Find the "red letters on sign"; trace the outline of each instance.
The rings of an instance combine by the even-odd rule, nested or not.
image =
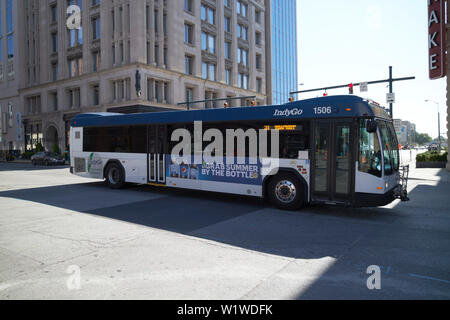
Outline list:
[[[429,57],[429,75],[430,79],[437,79],[446,76],[446,41],[445,18],[445,0],[428,0],[428,26],[429,30],[428,35]]]

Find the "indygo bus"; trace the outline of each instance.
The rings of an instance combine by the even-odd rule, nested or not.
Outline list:
[[[71,142],[71,172],[82,177],[104,179],[110,188],[120,188],[127,182],[134,183],[228,193],[261,197],[269,200],[279,208],[293,210],[308,204],[318,203],[358,207],[386,205],[396,199],[407,200],[405,181],[401,181],[398,144],[392,121],[385,109],[372,101],[353,96],[331,96],[292,102],[282,105],[131,114],[81,114],[72,119],[70,136]],[[228,150],[217,154],[216,160],[223,156],[225,161],[212,161],[203,157],[197,162],[177,161],[172,152],[180,140],[174,139],[178,128],[191,133],[200,122],[203,135],[211,128],[222,134],[232,129],[248,133],[266,131],[278,139],[279,149],[266,156],[276,161],[277,167],[264,171],[261,153],[256,161],[252,162],[247,149],[245,155]],[[194,140],[188,154],[176,154],[193,160],[193,150],[199,150]],[[251,150],[256,141],[247,136],[245,147]],[[200,148],[207,149],[203,140]]]

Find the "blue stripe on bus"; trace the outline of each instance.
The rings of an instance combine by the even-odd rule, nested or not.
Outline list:
[[[234,121],[259,120],[284,120],[308,118],[329,118],[352,117],[374,116],[374,113],[367,101],[358,96],[333,96],[310,99],[298,101],[281,105],[246,107],[227,108],[194,110],[188,111],[175,111],[133,114],[114,114],[106,113],[82,114],[75,117],[70,124],[74,127],[127,125],[177,123],[187,123],[195,121],[213,122]],[[319,112],[317,108],[322,108]],[[327,110],[326,107],[332,107]],[[331,114],[327,113],[331,110]]]

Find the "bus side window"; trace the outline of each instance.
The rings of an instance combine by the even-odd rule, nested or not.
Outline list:
[[[300,151],[308,151],[309,147],[309,123],[305,122],[295,124],[297,125],[295,130],[280,130],[280,158],[289,159],[298,159],[299,157]],[[293,124],[287,124],[289,126]]]
[[[381,151],[377,132],[373,133],[368,133],[366,127],[366,120],[360,120],[359,148],[359,158],[358,171],[368,173],[378,177],[382,177],[381,158]]]

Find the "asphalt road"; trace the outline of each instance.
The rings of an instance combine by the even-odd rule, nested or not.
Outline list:
[[[413,170],[410,182],[410,203],[395,202],[386,207],[363,209],[350,209],[322,206],[310,207],[298,212],[285,212],[274,208],[257,199],[210,193],[132,185],[123,190],[110,190],[101,182],[72,176],[65,167],[33,167],[29,165],[0,163],[0,299],[450,299],[450,175],[438,169]],[[367,268],[374,265],[379,267],[380,289],[369,290]]]

